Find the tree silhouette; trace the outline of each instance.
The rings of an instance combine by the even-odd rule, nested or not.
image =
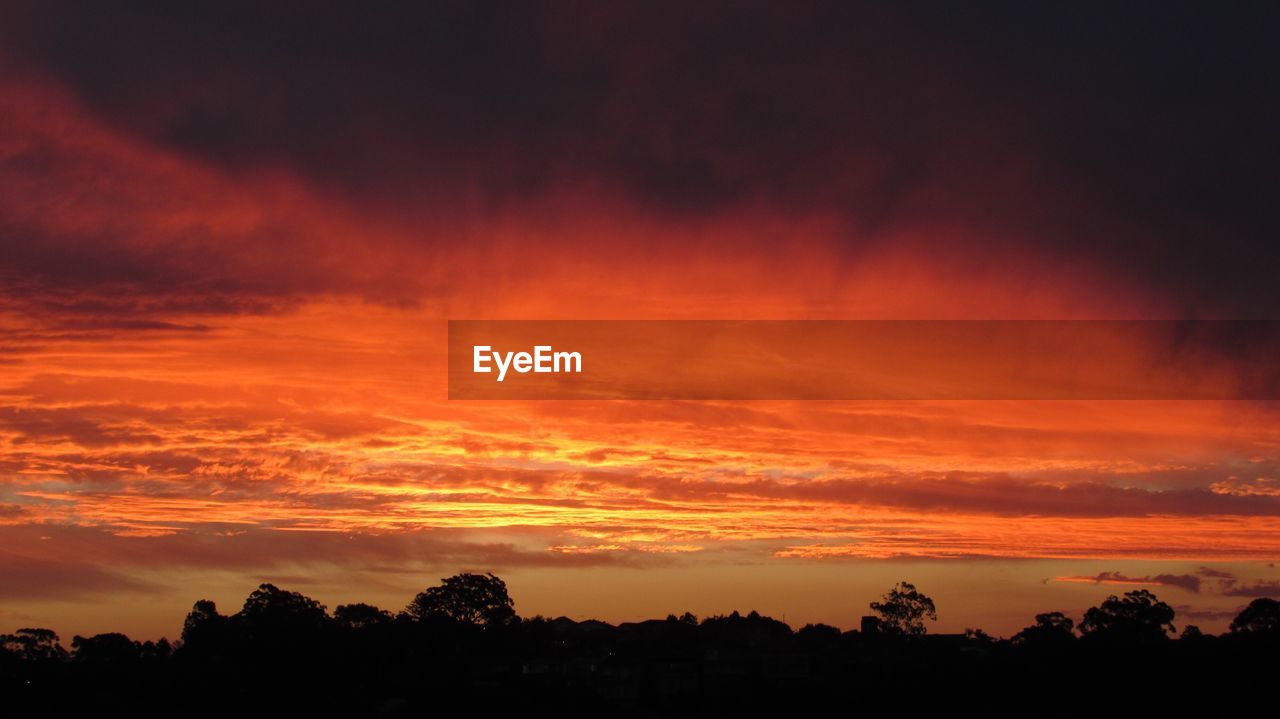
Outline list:
[[[264,583],[248,596],[239,615],[240,620],[251,626],[298,627],[316,627],[325,624],[329,619],[324,605],[300,593],[283,590],[269,583]]]
[[[235,642],[249,642],[257,645],[261,656],[285,654],[295,658],[313,658],[327,642],[327,630],[333,626],[324,605],[299,593],[281,589],[265,582],[248,596],[240,612],[230,618]]]
[[[388,624],[393,620],[393,616],[388,612],[371,605],[363,603],[340,605],[335,609],[334,618],[339,626],[346,629],[358,630],[370,627]]]
[[[184,620],[181,638],[184,644],[189,647],[209,645],[224,633],[228,619],[219,614],[215,603],[210,600],[198,600]]]
[[[0,635],[0,648],[24,661],[37,662],[63,661],[68,658],[68,652],[60,645],[58,634],[51,630],[42,628],[21,628],[10,634]]]
[[[842,632],[836,627],[820,623],[815,624],[811,623],[805,625],[797,632],[797,636],[804,641],[832,641],[837,640],[842,636]]]
[[[1032,644],[1041,645],[1074,641],[1074,621],[1061,612],[1049,612],[1035,615],[1035,625],[1027,627],[1012,637],[1012,641],[1016,644]]]
[[[697,628],[702,639],[722,648],[736,648],[772,646],[780,646],[791,639],[792,632],[789,626],[778,620],[760,614],[753,610],[745,616],[736,611],[726,616],[714,616],[705,618]]]
[[[1100,606],[1089,609],[1085,614],[1080,626],[1081,633],[1087,637],[1112,641],[1145,642],[1166,640],[1175,629],[1172,623],[1176,613],[1169,605],[1161,601],[1149,590],[1142,589],[1126,593],[1123,597],[1109,596]]]
[[[1231,633],[1238,633],[1280,635],[1280,601],[1265,597],[1256,599],[1246,606],[1232,622],[1229,628]]]
[[[1200,709],[1186,693],[1135,693],[1134,688],[1168,682],[1174,687],[1204,679],[1263,692],[1280,664],[1271,638],[1280,637],[1280,601],[1255,600],[1233,623],[1233,636],[1215,640],[1188,626],[1179,642],[1162,641],[1172,628],[1173,610],[1145,590],[1110,598],[1088,612],[1081,629],[1091,641],[1077,641],[1072,620],[1061,612],[1044,613],[1010,640],[995,639],[979,629],[967,629],[964,636],[918,636],[937,614],[932,600],[904,581],[873,603],[870,623],[891,636],[914,636],[910,641],[881,640],[815,623],[798,630],[755,611],[712,616],[700,621],[690,613],[618,624],[560,617],[517,620],[505,584],[494,575],[462,574],[420,593],[401,617],[362,603],[340,604],[330,617],[316,600],[265,583],[252,592],[238,613],[224,616],[210,600],[196,602],[183,625],[184,644],[173,650],[164,640],[138,643],[117,632],[72,639],[69,655],[49,629],[23,629],[0,639],[0,704],[17,716],[35,715],[40,707],[101,710],[145,699],[157,708],[180,706],[196,697],[200,713],[233,713],[251,707],[273,713],[350,709],[356,713],[425,714],[452,708],[438,703],[452,692],[500,703],[501,712],[564,716],[716,715],[723,708],[745,715],[817,709],[853,691],[901,711],[901,696],[919,697],[931,714],[951,711],[957,696],[1022,708],[1052,689],[1052,678],[1078,673],[1087,691],[1055,694],[1055,713],[1078,713],[1141,695],[1141,710]],[[575,703],[588,694],[594,698],[574,712]]]
[[[156,641],[147,640],[138,645],[140,655],[143,660],[161,660],[169,658],[173,652],[173,647],[167,639],[163,637]]]
[[[141,658],[141,646],[120,633],[105,633],[89,637],[75,636],[72,641],[73,657],[76,661],[96,663],[121,664],[135,662]]]
[[[419,593],[403,612],[410,618],[419,621],[436,618],[443,618],[466,624],[496,626],[511,623],[516,617],[512,600],[503,581],[491,573],[483,575],[463,573],[442,580],[442,584]]]
[[[901,582],[882,597],[883,601],[870,602],[870,609],[879,615],[879,629],[885,633],[906,636],[920,636],[926,633],[924,619],[937,620],[936,608],[932,599],[917,590],[913,583]]]
[[[990,635],[984,630],[980,628],[966,628],[963,635],[967,639],[976,643],[984,645],[991,645],[995,643],[996,639]]]

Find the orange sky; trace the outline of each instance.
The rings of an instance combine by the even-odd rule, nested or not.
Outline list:
[[[623,620],[689,610],[701,614],[758,608],[797,625],[822,620],[848,628],[892,582],[909,579],[939,600],[940,629],[1012,633],[1039,611],[1079,611],[1126,586],[1151,586],[1192,622],[1219,631],[1249,596],[1275,590],[1280,546],[1280,407],[1264,402],[450,402],[445,399],[445,320],[452,318],[1156,318],[1177,316],[1178,303],[1117,270],[986,237],[973,250],[976,229],[929,218],[895,224],[854,252],[842,243],[857,227],[824,212],[790,213],[762,199],[697,218],[648,212],[591,177],[503,208],[421,212],[349,202],[281,168],[234,174],[119,133],[52,84],[9,82],[0,90],[0,210],[11,260],[0,307],[0,627],[48,625],[66,634],[124,630],[139,637],[176,634],[188,605],[206,595],[232,609],[257,582],[269,579],[333,604],[369,600],[395,609],[437,578],[462,570],[493,570],[509,580],[519,611]]]

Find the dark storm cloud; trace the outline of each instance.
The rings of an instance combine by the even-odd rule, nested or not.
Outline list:
[[[786,212],[828,211],[846,215],[856,244],[886,228],[916,221],[962,228],[975,257],[990,257],[992,237],[1020,237],[1060,255],[1092,258],[1178,298],[1190,313],[1224,311],[1253,316],[1275,315],[1280,301],[1272,276],[1280,161],[1278,97],[1273,80],[1280,53],[1273,38],[1280,11],[1274,4],[1124,3],[966,3],[962,6],[918,3],[507,3],[458,2],[382,5],[61,2],[12,4],[0,20],[0,38],[16,71],[65,84],[113,127],[234,171],[282,167],[347,198],[427,211],[465,207],[480,211],[570,186],[605,187],[658,212],[696,216],[755,201]]]

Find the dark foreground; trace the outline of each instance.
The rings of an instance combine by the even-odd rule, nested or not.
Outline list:
[[[344,605],[331,616],[310,599],[264,585],[236,615],[222,616],[210,602],[199,602],[185,623],[182,643],[137,643],[117,633],[75,638],[67,652],[49,635],[20,632],[0,638],[0,714],[17,717],[116,710],[126,715],[241,716],[324,714],[408,716],[671,716],[802,715],[848,716],[881,711],[906,716],[977,712],[986,715],[1059,716],[1206,712],[1210,716],[1272,704],[1280,667],[1280,627],[1269,600],[1230,633],[1215,637],[1186,630],[1180,639],[1141,623],[1143,615],[1124,615],[1130,594],[1111,605],[1114,613],[1086,615],[1083,637],[1061,615],[1048,614],[1011,640],[994,640],[983,634],[910,636],[872,621],[865,631],[844,632],[817,624],[798,630],[756,613],[697,620],[690,615],[617,626],[593,622],[466,613],[467,607],[420,603],[395,616],[366,605]]]

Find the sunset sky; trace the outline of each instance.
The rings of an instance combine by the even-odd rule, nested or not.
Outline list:
[[[334,605],[364,600],[396,611],[421,589],[456,571],[492,571],[507,579],[519,613],[619,620],[756,609],[798,626],[819,620],[848,629],[894,581],[910,580],[938,602],[937,632],[977,627],[1008,636],[1044,610],[1078,615],[1109,594],[1147,586],[1203,630],[1219,632],[1249,599],[1280,592],[1280,404],[1276,401],[448,401],[446,393],[447,319],[1280,319],[1278,11],[1241,2],[1203,18],[1196,5],[981,3],[946,12],[916,4],[436,3],[403,12],[356,4],[341,12],[302,5],[0,3],[0,633],[22,626],[173,638],[197,598],[231,611],[264,580]]]

